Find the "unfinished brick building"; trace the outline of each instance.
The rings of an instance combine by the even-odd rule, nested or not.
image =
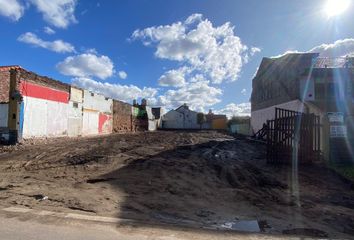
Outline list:
[[[129,104],[118,100],[113,100],[113,131],[116,132],[126,132],[133,131],[132,112],[132,105]]]

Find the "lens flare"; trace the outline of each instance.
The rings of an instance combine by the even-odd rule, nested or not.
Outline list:
[[[350,4],[350,0],[328,0],[324,8],[324,10],[328,17],[333,17],[339,15],[345,11],[346,10],[347,10]]]

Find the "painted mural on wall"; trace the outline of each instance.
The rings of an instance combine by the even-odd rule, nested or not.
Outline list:
[[[23,111],[20,112],[25,115],[21,118],[23,121],[22,126],[22,136],[25,138],[31,137],[52,136],[63,136],[67,134],[68,108],[69,93],[67,92],[46,87],[25,81],[20,81],[20,92],[23,97]]]

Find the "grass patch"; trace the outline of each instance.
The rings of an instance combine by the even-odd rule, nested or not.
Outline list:
[[[348,179],[352,181],[354,181],[354,166],[352,165],[332,165],[331,168],[335,170],[338,173]]]

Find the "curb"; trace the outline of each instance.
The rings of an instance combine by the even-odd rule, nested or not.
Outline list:
[[[28,208],[16,207],[10,207],[6,208],[3,208],[2,211],[10,213],[31,214],[39,216],[48,216],[62,218],[76,220],[82,220],[95,222],[106,223],[129,223],[127,222],[133,223],[134,221],[126,219],[116,218],[111,217],[95,216],[81,214],[73,213],[65,213],[55,212],[43,210],[36,210]]]

